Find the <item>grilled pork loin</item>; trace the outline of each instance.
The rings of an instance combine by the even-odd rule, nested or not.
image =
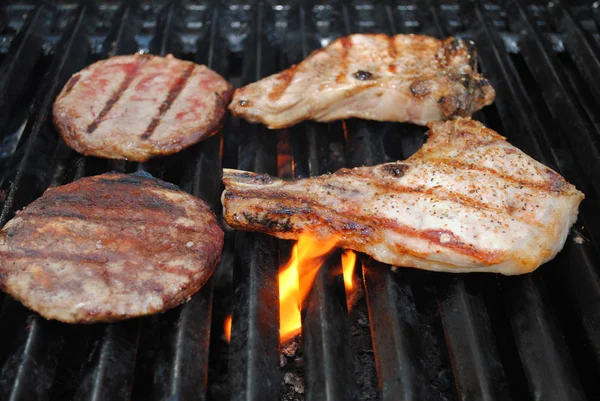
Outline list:
[[[262,232],[284,239],[297,239],[300,234],[309,233],[320,238],[339,237],[339,246],[367,253],[377,260],[389,264],[444,272],[494,272],[511,275],[530,272],[553,258],[563,246],[570,228],[576,220],[580,203],[585,196],[557,173],[531,158],[507,142],[505,138],[478,122],[463,118],[430,124],[429,139],[419,151],[405,161],[351,169],[343,169],[335,173],[312,178],[288,181],[244,171],[224,170],[223,180],[226,188],[222,196],[225,219],[230,226],[238,229]]]
[[[47,190],[42,197],[32,203],[10,220],[0,232],[0,288],[46,318],[71,323],[89,323],[101,321],[114,321],[163,311],[182,303],[197,291],[212,274],[221,255],[224,234],[208,205],[199,199],[181,191],[172,185],[156,179],[135,175],[105,174],[79,180],[67,185]]]
[[[283,128],[307,119],[324,122],[353,117],[382,121],[409,122],[422,125],[432,121],[444,120],[459,116],[470,116],[476,111],[493,102],[496,93],[486,79],[477,73],[477,57],[473,46],[453,37],[442,40],[427,36],[415,35],[355,34],[335,40],[325,48],[317,50],[299,64],[237,90],[229,107],[233,114],[253,122],[260,122],[271,128]]]
[[[232,86],[216,73],[205,66],[177,59],[171,56],[163,57],[143,54],[125,55],[99,61],[72,76],[54,103],[54,123],[68,145],[82,154],[114,159],[125,159],[142,162],[152,157],[175,153],[210,136],[218,130],[222,117],[231,97]]]

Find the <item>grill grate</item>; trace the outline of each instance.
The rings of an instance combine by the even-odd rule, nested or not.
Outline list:
[[[176,155],[140,164],[83,157],[68,149],[52,127],[51,104],[70,75],[94,61],[113,55],[142,51],[188,59],[210,66],[238,87],[301,61],[313,50],[351,32],[420,33],[437,36],[454,35],[476,41],[480,66],[497,91],[496,102],[475,116],[525,152],[560,172],[587,195],[580,209],[580,219],[557,258],[531,275],[516,277],[485,275],[453,275],[405,269],[394,271],[364,257],[357,277],[363,296],[349,313],[342,280],[331,274],[339,268],[339,253],[334,253],[319,272],[312,291],[302,307],[302,360],[297,371],[307,387],[304,396],[290,391],[284,379],[278,336],[277,272],[289,251],[289,243],[258,234],[227,231],[224,255],[217,272],[189,302],[164,314],[110,325],[72,326],[44,320],[7,296],[0,296],[0,400],[105,400],[269,400],[273,399],[344,400],[600,400],[595,379],[600,376],[600,300],[599,255],[600,117],[596,111],[600,96],[600,8],[597,3],[576,5],[482,1],[468,2],[345,2],[143,1],[65,2],[56,3],[14,2],[0,7],[0,225],[49,187],[107,171],[148,171],[207,201],[218,212],[221,166],[291,177],[306,177],[353,166],[368,165],[406,158],[423,145],[425,128],[409,125],[356,120],[323,124],[308,122],[277,132],[227,116],[221,133]],[[231,346],[222,339],[223,318],[233,312]]]

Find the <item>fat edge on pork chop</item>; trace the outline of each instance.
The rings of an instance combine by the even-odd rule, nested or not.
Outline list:
[[[226,222],[232,227],[243,230],[263,232],[283,239],[296,239],[303,233],[309,233],[319,238],[339,237],[338,246],[363,252],[382,262],[393,265],[448,272],[493,272],[509,275],[529,273],[554,257],[562,249],[569,230],[576,220],[580,203],[585,196],[557,173],[523,153],[494,131],[473,120],[461,119],[430,124],[429,137],[425,145],[407,160],[374,166],[340,170],[332,174],[290,181],[238,170],[223,170],[225,189],[222,195],[223,211]]]
[[[355,117],[369,120],[407,122],[422,125],[432,121],[471,116],[476,111],[493,102],[496,93],[488,81],[477,72],[477,55],[472,43],[451,37],[444,40],[422,35],[353,34],[334,41],[326,47],[315,51],[299,64],[236,90],[229,106],[234,115],[252,122],[262,123],[273,129],[287,127],[304,120],[312,120],[324,122]]]
[[[0,232],[0,288],[45,318],[70,323],[110,322],[164,311],[186,301],[202,286],[211,275],[220,259],[224,235],[213,213],[205,202],[163,181],[138,175],[104,174],[98,176],[83,178],[70,184],[49,189],[38,199],[17,214]]]

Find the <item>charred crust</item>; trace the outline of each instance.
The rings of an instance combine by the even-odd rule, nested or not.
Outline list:
[[[361,81],[365,81],[373,79],[373,74],[368,71],[361,70],[357,70],[353,75],[354,78]]]
[[[432,85],[431,81],[427,79],[425,80],[420,79],[413,82],[410,87],[410,90],[413,96],[417,98],[421,98],[426,96],[430,94],[432,90]]]
[[[473,71],[476,72],[477,70],[477,62],[478,58],[476,49],[475,44],[473,41],[469,40],[465,42],[463,42],[467,52],[467,56],[469,60],[469,64]]]
[[[257,182],[258,181],[263,184],[271,184],[273,181],[272,177],[267,174],[262,174],[258,175],[255,175],[254,178]]]
[[[403,176],[404,176],[405,172],[410,168],[408,165],[400,163],[389,163],[391,164],[386,164],[381,167],[382,172],[395,178],[399,178]]]
[[[461,41],[454,37],[450,37],[448,43],[448,47],[453,51],[454,51],[458,50],[461,46]]]
[[[442,96],[438,101],[438,102],[441,106],[442,111],[444,115],[444,116],[449,117],[455,116],[457,112],[460,108],[458,103],[456,99],[454,97],[446,96]]]
[[[567,184],[563,177],[561,176],[557,173],[552,170],[548,169],[546,171],[546,175],[547,175],[550,182],[549,186],[551,191],[557,193],[561,193],[566,188]]]
[[[138,185],[138,186],[143,184],[143,180],[140,178],[132,176],[118,176],[120,177],[114,179],[104,178],[99,178],[98,177],[97,182],[105,184],[120,183],[125,184]]]
[[[244,211],[242,214],[247,223],[251,226],[256,227],[260,227],[262,232],[265,228],[269,231],[286,233],[293,230],[293,226],[289,218],[282,219],[278,218],[274,219],[267,215],[256,215],[249,212]]]
[[[113,183],[122,184],[127,184],[140,186],[141,185],[150,185],[165,189],[181,192],[180,188],[174,184],[151,177],[140,175],[143,173],[121,174],[118,173],[114,174],[105,174],[97,177],[96,181],[102,183],[109,184]],[[107,178],[111,176],[114,178]]]
[[[360,192],[354,189],[346,187],[344,187],[330,183],[324,183],[323,186],[327,191],[328,195],[332,190],[334,192],[346,194],[346,195],[351,194],[356,194],[356,195],[360,194]]]
[[[147,209],[157,212],[164,212],[174,216],[184,216],[186,212],[184,208],[171,200],[143,189],[147,187],[154,187],[172,191],[181,192],[174,185],[155,179],[143,178],[138,176],[119,174],[104,174],[104,175],[82,179],[70,184],[47,191],[42,198],[38,199],[33,206],[24,211],[40,210],[43,215],[67,205],[73,213],[78,212],[84,215],[87,214],[85,208],[99,208],[103,210],[121,210],[125,215],[128,209],[137,211]]]
[[[244,172],[236,172],[232,173],[229,177],[224,177],[224,181],[229,179],[234,182],[238,181],[246,183],[267,184],[271,184],[274,180],[270,175],[266,174],[259,174],[252,172],[242,171]]]

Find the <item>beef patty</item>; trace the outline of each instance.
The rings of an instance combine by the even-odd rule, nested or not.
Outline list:
[[[113,159],[124,159],[143,162],[154,156],[173,154],[210,136],[218,130],[224,112],[231,98],[232,86],[219,75],[205,66],[177,59],[171,56],[163,57],[143,54],[114,57],[96,62],[71,77],[55,101],[53,109],[54,122],[67,144],[82,154]]]
[[[163,181],[138,175],[114,174],[110,173],[78,180],[70,184],[50,189],[10,220],[0,232],[0,288],[46,318],[72,323],[89,323],[103,321],[114,321],[163,311],[184,302],[202,286],[212,274],[221,256],[224,234],[213,213],[205,202]]]

